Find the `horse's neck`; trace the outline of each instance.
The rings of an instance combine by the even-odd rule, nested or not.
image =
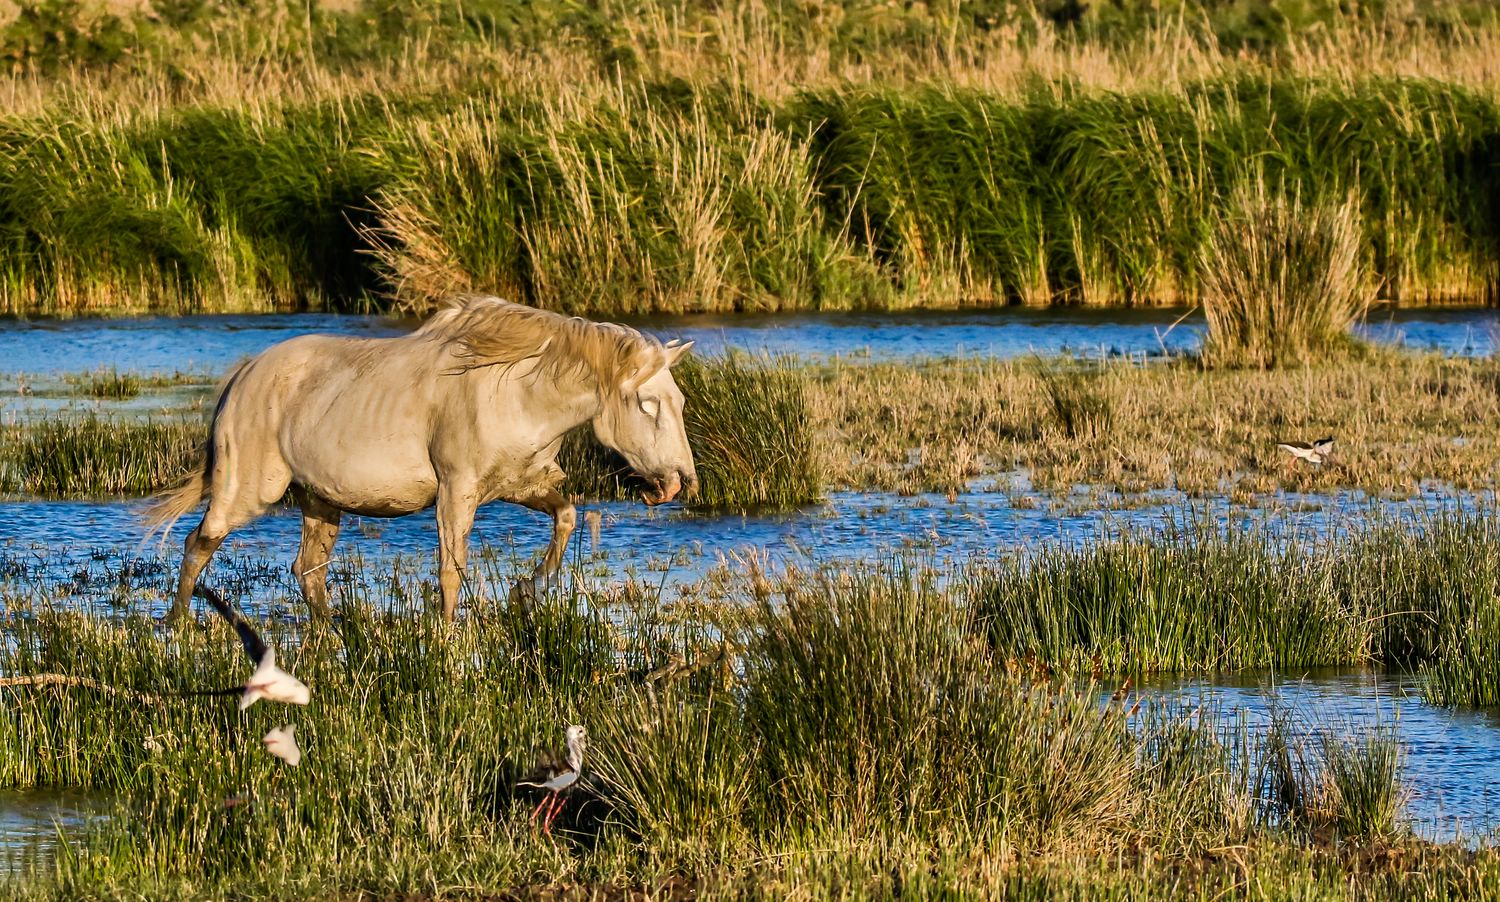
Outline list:
[[[592,420],[599,414],[601,407],[598,390],[591,379],[569,378],[554,381],[546,378],[533,378],[528,374],[520,378],[515,384],[523,397],[526,410],[536,418],[535,422],[549,438],[559,438],[569,431]]]

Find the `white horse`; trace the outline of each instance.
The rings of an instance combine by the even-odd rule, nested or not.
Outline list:
[[[562,316],[489,297],[450,299],[423,327],[405,336],[377,340],[313,334],[279,343],[233,369],[221,387],[202,466],[181,485],[163,494],[146,515],[155,530],[165,529],[207,498],[203,519],[187,538],[171,620],[185,617],[200,573],[229,532],[260,515],[291,489],[303,515],[301,545],[293,568],[314,617],[328,616],[326,569],[344,512],[381,517],[403,516],[436,505],[442,614],[451,620],[456,609],[476,507],[499,498],[552,515],[554,532],[534,578],[556,572],[576,521],[575,507],[558,490],[565,475],[555,460],[565,433],[586,422],[653,487],[643,494],[647,504],[666,503],[697,480],[683,421],[684,399],[669,370],[692,345],[660,342],[627,327]]]

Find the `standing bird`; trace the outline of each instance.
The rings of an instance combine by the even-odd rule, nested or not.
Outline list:
[[[1311,443],[1303,442],[1285,442],[1277,443],[1277,447],[1286,451],[1295,457],[1316,465],[1322,464],[1331,452],[1334,442],[1334,437],[1325,437]]]
[[[544,807],[548,807],[548,812],[543,818],[543,832],[550,836],[550,827],[566,801],[565,795],[577,785],[587,741],[587,731],[582,725],[571,725],[566,730],[567,755],[560,762],[555,755],[543,753],[536,769],[524,780],[517,783],[517,787],[532,787],[546,790],[547,794],[532,812],[530,820],[534,823]]]

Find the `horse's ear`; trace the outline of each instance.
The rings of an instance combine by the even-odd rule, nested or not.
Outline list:
[[[660,359],[653,359],[648,362],[644,362],[622,380],[620,387],[621,391],[628,394],[637,390],[647,381],[653,377],[669,364]],[[670,357],[671,352],[666,350],[665,354]]]
[[[665,348],[666,362],[666,367],[671,367],[680,361],[694,345],[694,341],[687,341],[679,344],[676,339],[667,344]]]

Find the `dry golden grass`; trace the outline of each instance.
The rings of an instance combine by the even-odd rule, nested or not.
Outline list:
[[[1494,94],[1500,86],[1500,22],[1431,29],[1372,18],[1296,34],[1275,55],[1220,47],[1192,23],[1166,19],[1128,40],[1096,41],[1070,37],[1045,20],[955,35],[935,7],[929,36],[908,35],[854,52],[839,49],[841,6],[811,2],[825,12],[794,43],[787,40],[781,15],[767,0],[755,0],[690,20],[654,4],[618,20],[617,51],[644,78],[721,82],[776,101],[803,89],[864,84],[902,85],[941,84],[1019,97],[1043,87],[1061,95],[1079,90],[1173,90],[1199,80],[1238,72],[1324,78],[1349,84],[1386,76],[1429,78]],[[269,107],[368,94],[395,97],[483,81],[550,96],[590,96],[611,90],[618,73],[600,73],[596,54],[572,32],[560,31],[552,42],[517,49],[489,41],[435,42],[417,32],[393,53],[352,65],[331,63],[289,36],[299,34],[301,11],[273,4],[254,17],[227,17],[216,29],[212,47],[186,35],[158,54],[170,63],[136,60],[127,69],[81,68],[42,75],[30,71],[0,75],[0,112],[16,116],[92,112],[103,125],[189,106]]]
[[[1493,486],[1500,457],[1500,362],[1372,352],[1364,357],[1313,368],[1276,371],[1204,371],[1191,363],[1139,365],[1123,362],[1095,366],[970,360],[909,365],[832,365],[810,378],[810,405],[820,439],[821,464],[831,487],[874,488],[907,492],[959,490],[977,476],[1027,468],[1036,487],[1065,490],[1084,482],[1129,492],[1175,487],[1195,496],[1228,492],[1240,500],[1271,491],[1329,491],[1347,488],[1404,495],[1431,479],[1465,490]],[[1311,439],[1335,435],[1334,459],[1322,467],[1307,466],[1276,448],[1276,441]]]

